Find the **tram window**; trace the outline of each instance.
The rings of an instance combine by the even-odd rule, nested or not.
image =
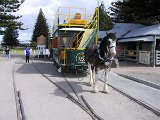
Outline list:
[[[69,37],[62,37],[60,40],[60,47],[68,47],[69,45]]]
[[[67,40],[66,36],[64,39],[63,37],[63,44],[66,45],[67,41]]]

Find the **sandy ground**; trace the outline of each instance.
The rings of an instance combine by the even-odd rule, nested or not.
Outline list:
[[[23,58],[14,57],[14,62],[11,55],[11,60],[7,61],[4,58],[0,60],[1,69],[5,69],[5,67],[12,63],[16,64],[15,71],[15,78],[18,92],[20,90],[24,107],[25,114],[27,120],[91,120],[90,116],[83,111],[83,110],[66,98],[66,95],[62,92],[54,85],[49,82],[40,74],[36,70],[31,63],[26,64]],[[100,116],[106,120],[159,120],[160,117],[143,107],[110,88],[110,94],[105,94],[100,92],[97,94],[91,92],[92,88],[88,84],[89,77],[82,75],[77,76],[76,74],[65,74],[66,77],[71,83],[76,90],[79,95],[83,95],[94,110]],[[73,93],[64,80],[64,78],[57,72],[55,67],[48,61],[41,59],[39,60],[34,60],[35,65],[48,77],[59,85],[61,86],[72,94]],[[6,92],[7,94],[7,85],[4,86],[1,84],[6,90],[5,92],[2,87],[0,90],[0,94]],[[2,70],[0,75],[1,79],[0,80],[5,79],[3,77],[10,73],[3,73],[4,75],[2,76]],[[103,85],[102,82],[99,82],[98,84],[101,92]],[[9,103],[5,102],[5,107],[9,107]],[[1,113],[0,118],[6,118]],[[0,109],[2,113],[7,112],[2,109]],[[14,120],[10,116],[7,120]],[[11,99],[8,97],[11,96],[9,93],[7,99]],[[4,103],[0,102],[0,106]],[[0,95],[0,101],[2,98]],[[7,82],[6,80],[2,82]],[[15,59],[17,60],[15,63]]]
[[[140,64],[133,63],[131,62],[119,61],[119,68],[112,68],[111,71],[113,72],[122,74],[130,76],[143,80],[147,81],[160,85],[160,66],[158,67],[152,67]]]

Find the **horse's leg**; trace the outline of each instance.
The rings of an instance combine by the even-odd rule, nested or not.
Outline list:
[[[108,74],[109,70],[108,72],[107,68],[105,68],[105,73],[104,80],[105,84],[104,82],[104,88],[103,89],[104,93],[109,93],[108,82]]]
[[[97,83],[98,79],[98,69],[97,71],[96,67],[94,67],[93,72],[93,77],[94,75],[93,81],[94,79],[93,84],[93,92],[98,93],[99,92]]]
[[[90,79],[89,83],[92,87],[93,85],[93,74],[92,70],[91,65],[89,62],[88,65],[90,75]]]

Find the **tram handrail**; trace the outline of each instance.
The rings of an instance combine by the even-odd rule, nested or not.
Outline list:
[[[93,15],[93,18],[91,18],[91,22],[89,24],[86,29],[93,29],[93,28],[97,28],[98,27],[98,8],[96,8],[96,10],[95,10],[95,16]],[[83,31],[81,31],[78,33],[78,35],[77,35],[77,40],[76,40],[76,48],[78,48],[79,45],[81,40],[82,40],[84,33],[83,33],[83,35],[79,38],[79,36]],[[78,38],[79,38],[79,39]]]
[[[86,19],[86,8],[74,7],[59,7],[57,12],[55,16],[55,20],[52,21],[54,22],[53,25],[56,26],[60,26],[58,25],[62,26],[66,26],[65,27],[69,26],[73,26],[75,25],[71,25],[69,21],[72,20],[73,16],[74,16],[76,15],[71,13],[73,13],[73,9],[80,9],[82,11],[81,15],[85,21]],[[64,12],[64,13],[60,10],[66,11]],[[67,10],[69,12],[65,13]],[[87,25],[82,25],[85,26]],[[62,16],[62,20],[61,18]],[[64,9],[66,10],[63,10]],[[61,22],[63,23],[60,23]]]

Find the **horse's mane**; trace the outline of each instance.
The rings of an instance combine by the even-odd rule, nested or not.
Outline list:
[[[108,33],[101,41],[98,46],[93,49],[94,48],[87,47],[84,54],[85,54],[85,61],[88,62],[86,61],[93,63],[93,58],[96,63],[94,64],[96,64],[101,61],[101,62],[108,61],[110,59],[110,55],[108,54],[109,52],[108,48],[110,43],[108,42],[110,42],[109,39],[117,40],[116,39],[115,34],[113,33]]]
[[[108,33],[102,40],[100,43],[99,48],[100,49],[105,51],[108,52],[107,49],[107,47],[105,47],[109,45],[109,39],[117,40],[116,39],[116,35],[113,33]]]
[[[108,36],[105,36],[101,41],[99,45],[98,49],[102,50],[107,51],[107,47],[106,47],[108,44]]]

